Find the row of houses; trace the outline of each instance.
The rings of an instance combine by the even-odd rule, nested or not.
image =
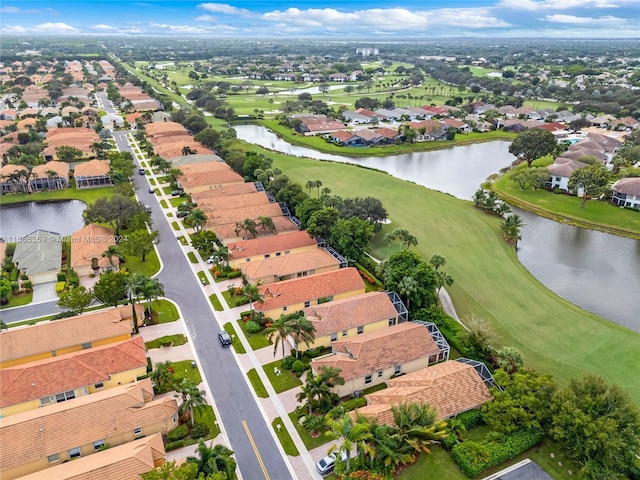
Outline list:
[[[133,479],[163,464],[165,452],[162,437],[178,425],[178,403],[174,397],[155,398],[151,380],[146,379],[147,363],[144,343],[141,337],[132,338],[132,310],[130,306],[101,310],[74,317],[11,329],[0,333],[0,441],[2,448],[0,459],[0,476],[4,479],[57,479],[78,478]],[[136,306],[140,317],[143,306]]]

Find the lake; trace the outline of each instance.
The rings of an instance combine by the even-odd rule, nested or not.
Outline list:
[[[17,204],[3,205],[0,211],[0,236],[10,242],[16,242],[15,238],[23,237],[38,229],[46,230],[58,233],[63,236],[67,236],[83,227],[84,223],[82,213],[86,208],[86,204],[78,200],[63,200],[48,202],[32,202]]]

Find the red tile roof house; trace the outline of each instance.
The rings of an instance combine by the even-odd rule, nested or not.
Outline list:
[[[0,168],[0,193],[23,192],[27,190],[26,183],[21,173],[26,171],[25,166],[11,164],[7,164]]]
[[[437,120],[425,120],[418,122],[409,122],[409,127],[416,131],[416,142],[425,141],[437,141],[446,140],[449,126]]]
[[[110,164],[108,160],[96,160],[98,159],[76,164],[74,171],[75,184],[77,189],[92,188],[107,186],[110,186],[112,183],[110,175]]]
[[[343,122],[329,118],[324,115],[305,115],[297,118],[302,122],[295,129],[307,136],[322,134],[333,133],[340,130],[346,130],[347,128]]]
[[[100,274],[109,271],[119,270],[119,259],[116,255],[110,259],[101,255],[111,246],[115,246],[116,244],[112,229],[95,224],[90,224],[73,233],[70,237],[71,254],[70,265],[80,277],[87,276],[91,274]]]
[[[260,286],[259,291],[264,300],[254,303],[256,310],[262,312],[267,317],[273,319],[279,318],[281,314],[293,313],[302,310],[307,307],[328,301],[341,299],[364,293],[365,285],[357,270],[351,267],[295,279]]]
[[[237,268],[239,263],[259,260],[267,258],[290,254],[318,248],[317,240],[305,231],[296,231],[279,235],[274,235],[229,243],[226,245],[229,252],[229,263],[231,267]]]
[[[456,130],[461,133],[466,134],[470,133],[472,129],[466,122],[455,119],[446,118],[448,119],[443,119],[443,123],[445,123],[448,127]]]
[[[224,225],[230,224],[235,226],[239,222],[243,222],[247,219],[251,219],[257,223],[260,217],[267,217],[271,218],[283,215],[282,207],[277,203],[269,203],[264,205],[252,206],[237,208],[222,210],[217,210],[203,209],[208,217],[206,224],[206,228],[213,228]],[[242,228],[238,228],[238,234],[251,236],[251,233],[243,230]]]
[[[67,162],[51,161],[45,164],[34,167],[32,171],[33,178],[30,181],[30,187],[32,191],[43,190],[43,189],[52,190],[68,188],[69,180],[70,166]]]
[[[358,414],[371,418],[375,418],[379,424],[388,425],[395,425],[391,407],[403,403],[419,403],[428,405],[436,410],[438,419],[446,419],[469,410],[480,407],[484,403],[493,399],[480,375],[472,365],[450,360],[386,381],[388,388],[365,396],[369,404],[357,410]]]
[[[613,194],[611,200],[616,205],[636,208],[640,208],[640,177],[633,177],[631,178],[621,178],[612,185]]]
[[[341,370],[340,376],[345,380],[345,384],[336,386],[333,390],[339,397],[344,397],[382,383],[400,375],[415,372],[437,361],[440,351],[427,329],[422,325],[406,322],[358,336],[331,342],[332,353],[327,356],[314,359],[311,363],[312,370],[316,375],[322,368],[333,367]]]
[[[147,362],[145,345],[142,336],[124,341],[79,351],[8,368],[0,369],[0,418],[26,411],[52,405],[135,381],[138,377],[146,375]]]

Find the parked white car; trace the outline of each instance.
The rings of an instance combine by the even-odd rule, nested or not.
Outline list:
[[[333,471],[337,457],[335,452],[317,461],[316,468],[319,473],[323,475],[328,475]],[[344,462],[347,460],[346,452],[342,451],[341,454],[341,461]]]

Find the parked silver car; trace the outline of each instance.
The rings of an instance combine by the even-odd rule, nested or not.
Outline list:
[[[334,469],[337,456],[338,455],[334,452],[318,461],[316,465],[316,468],[319,473],[323,475],[327,475],[331,473]],[[341,461],[344,462],[348,459],[345,451],[340,452]]]

